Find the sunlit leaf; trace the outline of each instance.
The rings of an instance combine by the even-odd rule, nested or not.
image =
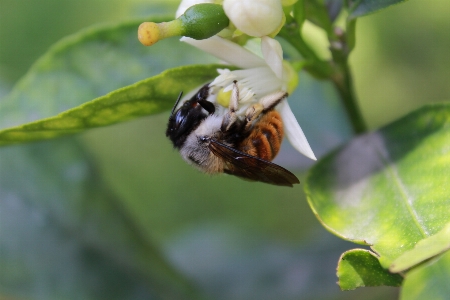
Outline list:
[[[31,141],[42,139],[48,139],[74,133],[91,128],[109,125],[141,116],[159,113],[172,107],[181,91],[187,91],[214,78],[218,66],[190,66],[176,68],[166,71],[161,74],[115,91],[52,117],[0,131],[0,145]]]
[[[351,290],[358,287],[379,286],[400,286],[403,279],[400,275],[391,273],[380,265],[377,257],[371,251],[362,249],[355,249],[344,252],[339,261],[337,271],[337,275],[339,279],[338,284],[342,290]]]
[[[305,187],[310,205],[324,226],[340,237],[358,243],[370,245],[379,256],[381,265],[387,269],[394,260],[408,250],[412,249],[416,243],[437,233],[450,221],[450,200],[447,187],[450,176],[450,104],[440,104],[427,106],[375,132],[358,137],[343,148],[329,155],[312,168]]]
[[[400,296],[400,300],[419,300],[423,299],[444,300],[448,299],[450,294],[450,288],[449,284],[450,280],[450,253],[448,250],[446,253],[428,262],[424,265],[410,271],[406,275]]]
[[[369,14],[388,7],[392,5],[407,1],[408,0],[351,0],[349,6],[350,13],[349,17],[351,19],[363,16]]]
[[[184,43],[179,42],[178,38],[170,38],[151,47],[146,47],[139,43],[137,36],[137,29],[142,20],[138,20],[125,23],[96,26],[67,37],[57,43],[33,65],[26,75],[20,80],[11,93],[0,101],[0,128],[8,128],[38,120],[51,117],[123,87],[130,85],[160,73],[167,69],[190,64],[210,63],[216,60],[211,56],[204,54],[200,56],[198,50]],[[172,17],[148,17],[155,22],[167,20]],[[173,93],[178,95],[179,90]]]
[[[393,262],[389,269],[392,272],[401,272],[406,270],[432,257],[442,253],[450,249],[450,223],[448,223],[443,229],[434,235],[418,242],[413,249],[406,251]]]

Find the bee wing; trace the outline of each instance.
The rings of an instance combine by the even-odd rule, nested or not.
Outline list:
[[[225,172],[248,180],[257,181],[282,186],[292,186],[299,183],[299,181],[295,175],[289,171],[278,165],[254,156],[242,152],[220,142],[214,139],[211,139],[209,147],[213,154],[221,158],[225,161],[228,168]]]

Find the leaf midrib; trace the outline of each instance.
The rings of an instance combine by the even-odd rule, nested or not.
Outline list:
[[[391,177],[393,178],[393,182],[397,187],[400,193],[403,200],[403,204],[406,208],[411,218],[421,234],[424,239],[430,235],[427,231],[424,225],[421,223],[420,218],[416,213],[413,207],[412,202],[412,198],[407,191],[399,175],[398,171],[393,162],[390,158],[385,146],[385,151],[381,151],[378,149],[376,149],[376,153],[377,153],[381,161],[385,164],[385,168],[386,172],[390,173]],[[383,152],[387,154],[383,155]]]

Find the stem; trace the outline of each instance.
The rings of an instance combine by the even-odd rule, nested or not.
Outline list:
[[[329,35],[330,45],[330,50],[332,54],[334,66],[334,71],[332,75],[329,79],[333,82],[341,98],[342,102],[350,120],[353,130],[355,134],[360,134],[367,131],[367,126],[362,116],[356,96],[354,91],[352,74],[348,64],[348,58],[351,51],[347,42],[347,34],[339,28],[336,27],[333,33]]]
[[[352,82],[353,82],[351,73],[347,63],[345,65],[341,65],[340,71],[334,73],[330,79],[338,91],[345,109],[349,118],[351,122],[352,127],[355,134],[359,134],[363,133],[367,131],[367,127],[360,111],[354,91]]]
[[[333,72],[333,70],[329,62],[321,60],[316,54],[309,46],[299,35],[299,31],[298,26],[294,26],[286,26],[282,28],[278,35],[280,36],[292,45],[302,56],[307,62],[305,68],[309,73],[318,78],[322,79],[326,79],[330,77]]]
[[[292,45],[303,57],[307,62],[304,69],[317,78],[331,80],[339,93],[340,97],[351,123],[354,133],[358,135],[367,131],[367,127],[360,110],[353,87],[353,82],[351,72],[348,63],[348,57],[351,50],[348,47],[345,40],[345,33],[338,30],[329,34],[330,44],[330,49],[334,60],[331,62],[321,60],[316,54],[302,38],[299,34],[299,26],[294,21],[284,26],[279,35]]]

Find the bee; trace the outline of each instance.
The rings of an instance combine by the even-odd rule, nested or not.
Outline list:
[[[234,81],[228,109],[222,116],[216,113],[216,106],[207,99],[210,93],[209,84],[204,85],[193,97],[186,101],[177,109],[182,93],[180,93],[169,118],[166,135],[187,162],[205,173],[212,174],[224,173],[234,175],[246,180],[257,181],[280,186],[291,186],[300,183],[296,176],[284,168],[271,162],[279,151],[283,137],[283,123],[280,115],[274,108],[286,97],[288,93],[280,91],[264,97],[257,103],[252,105],[246,111],[243,119],[236,114],[238,108],[239,92],[236,81]]]

